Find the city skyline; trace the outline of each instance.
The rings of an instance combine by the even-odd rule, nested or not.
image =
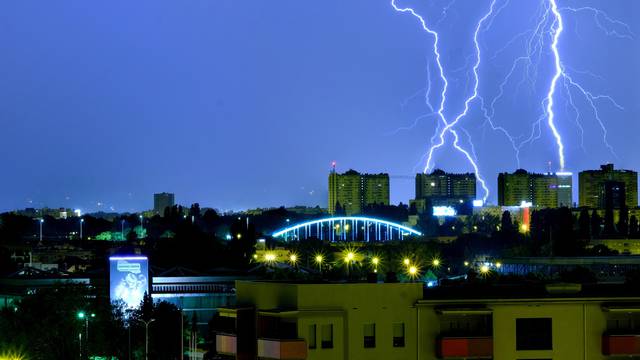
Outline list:
[[[423,99],[429,74],[436,79],[430,49],[434,42],[411,16],[395,12],[388,1],[341,3],[331,1],[304,5],[288,2],[276,6],[247,1],[243,4],[195,2],[175,8],[171,2],[128,4],[122,2],[88,8],[73,1],[58,5],[1,4],[7,29],[0,37],[7,55],[0,62],[7,75],[0,90],[6,105],[1,107],[0,153],[5,175],[0,182],[0,211],[41,206],[79,208],[88,211],[136,211],[151,208],[151,194],[164,191],[176,193],[179,202],[232,210],[283,205],[327,205],[326,176],[332,160],[338,161],[338,169],[391,174],[391,203],[406,202],[413,197],[414,181],[397,179],[392,176],[414,176],[425,162],[421,161],[437,122],[433,117],[422,118],[412,130],[402,130],[428,111]],[[612,18],[631,25],[629,36],[605,36],[588,13],[567,17],[563,42],[568,65],[582,73],[595,94],[601,91],[613,96],[625,110],[603,106],[600,116],[607,121],[609,142],[615,146],[617,158],[601,142],[602,133],[594,119],[584,118],[585,150],[580,149],[579,130],[569,112],[557,118],[567,141],[567,170],[574,173],[610,162],[618,168],[637,170],[640,165],[632,134],[640,133],[637,80],[640,51],[632,19],[640,14],[640,5],[630,2],[589,1]],[[439,26],[447,69],[460,68],[459,79],[467,75],[474,52],[470,40],[477,20],[487,11],[490,0],[464,9],[454,6]],[[479,164],[491,188],[490,202],[496,203],[495,173],[515,171],[518,167],[503,137],[481,126],[481,117],[476,108],[463,124],[475,141]],[[479,37],[484,52],[494,54],[508,44],[518,25],[517,11],[536,9],[538,1],[507,6],[491,25],[509,32],[491,31]],[[496,122],[523,134],[529,126],[531,102],[536,96],[513,93],[503,107],[497,108]],[[545,129],[542,139],[523,152],[522,168],[535,172],[557,171],[555,148]],[[513,57],[484,62],[479,69],[487,87],[482,89],[491,99]],[[448,148],[438,152],[434,166],[449,172],[471,172],[467,162]],[[441,17],[445,2],[416,10],[435,25]],[[464,81],[452,84],[451,107],[459,107],[466,94]],[[599,20],[624,35],[625,27]],[[544,64],[539,81],[545,82],[548,74]],[[409,1],[396,1],[399,7],[416,5]],[[517,48],[502,51],[516,56]],[[593,49],[606,44],[607,52]]]

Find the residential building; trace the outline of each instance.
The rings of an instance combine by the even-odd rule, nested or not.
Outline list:
[[[458,214],[466,209],[470,210],[472,206],[472,202],[476,199],[476,179],[475,174],[471,173],[456,174],[454,173],[447,173],[442,170],[437,169],[429,174],[422,173],[416,174],[415,181],[415,199],[411,202],[418,213],[422,213],[428,210],[427,206],[446,207],[452,207],[458,210]]]
[[[389,188],[389,178],[388,174],[361,174],[354,170],[350,170],[342,174],[338,174],[333,168],[329,175],[329,196],[328,211],[331,215],[336,214],[339,210],[343,211],[347,215],[361,214],[367,206],[374,205],[389,205],[390,201]]]
[[[534,207],[541,208],[572,207],[572,174],[567,172],[549,173],[540,174],[536,173],[530,173],[523,169],[519,169],[512,173],[500,173],[498,177],[498,205],[503,206],[518,206],[524,203],[529,203]]]
[[[175,204],[175,195],[172,193],[161,192],[163,193],[158,193],[154,194],[154,211],[156,215],[164,216],[164,212],[167,207],[173,207]]]
[[[607,199],[607,197],[623,197],[626,207],[633,208],[638,206],[638,176],[637,172],[629,170],[615,170],[613,164],[601,165],[600,170],[587,170],[579,173],[579,198],[580,206],[592,208],[605,208],[607,201],[611,202],[615,208],[619,208],[622,204],[621,199]]]
[[[239,281],[236,285],[238,306],[218,309],[220,316],[214,322],[218,357],[234,359],[286,359],[335,360],[358,359],[460,359],[483,358],[499,360],[528,359],[574,359],[601,360],[613,358],[636,358],[640,352],[640,290],[621,285],[539,284],[513,285],[468,284],[423,289],[422,283],[292,283]]]

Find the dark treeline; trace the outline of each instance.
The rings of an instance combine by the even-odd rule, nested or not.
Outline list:
[[[149,296],[145,297],[139,309],[131,311],[110,302],[107,296],[89,287],[77,285],[64,285],[60,284],[50,288],[44,288],[32,294],[26,295],[12,307],[5,308],[0,311],[0,349],[21,353],[25,359],[50,360],[85,359],[87,355],[124,359],[144,359],[145,343],[145,322],[153,321],[149,327],[149,358],[172,360],[180,357],[181,332],[186,333],[189,328],[188,319],[183,319],[181,312],[172,304],[165,302],[153,302]],[[85,313],[83,319],[78,316],[79,312]]]

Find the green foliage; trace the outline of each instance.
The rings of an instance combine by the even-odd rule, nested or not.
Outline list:
[[[125,344],[122,314],[115,310],[107,300],[99,296],[86,286],[61,284],[50,288],[38,290],[35,294],[28,295],[18,302],[15,309],[4,309],[0,315],[0,348],[24,349],[28,358],[36,360],[73,359],[77,358],[79,353],[79,333],[85,334],[85,321],[78,319],[77,314],[81,310],[87,313],[95,313],[96,317],[89,320],[90,335],[88,345],[91,354],[103,356],[117,356],[123,358],[125,354],[121,344]],[[87,346],[86,338],[82,346]]]

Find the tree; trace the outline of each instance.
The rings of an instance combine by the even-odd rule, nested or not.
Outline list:
[[[180,321],[184,322],[182,312],[174,305],[165,301],[155,302],[146,293],[139,309],[133,312],[130,323],[135,333],[136,346],[139,348],[138,353],[144,354],[143,348],[144,348],[146,326],[145,322],[148,323],[149,359],[168,360],[179,358],[181,341],[181,328]]]
[[[604,234],[609,235],[614,235],[616,231],[614,225],[614,213],[612,208],[608,206],[605,210],[603,235]]]
[[[629,235],[634,238],[638,237],[639,233],[639,226],[637,217],[633,214],[630,218],[629,225]]]
[[[78,334],[85,333],[87,320],[90,327],[90,338],[83,340],[83,349],[89,349],[90,355],[126,358],[126,350],[122,344],[127,344],[123,315],[101,294],[86,286],[60,284],[49,288],[40,289],[35,293],[26,295],[13,308],[4,308],[0,314],[0,349],[24,349],[26,358],[43,360],[74,359],[78,357],[79,347]],[[82,310],[86,316],[95,315],[83,320],[77,316]]]
[[[508,233],[513,231],[513,225],[511,216],[510,212],[507,210],[503,212],[501,219],[501,231],[506,232]]]
[[[617,226],[617,228],[619,235],[626,237],[628,235],[629,231],[629,212],[627,207],[623,205],[620,209],[619,216],[619,220]]]
[[[599,237],[601,233],[601,226],[602,220],[597,211],[597,210],[593,209],[590,222],[591,228],[591,235],[594,239],[595,238]]]
[[[580,239],[586,240],[590,239],[591,233],[591,227],[589,214],[587,209],[583,208],[580,212],[578,220],[578,235]]]
[[[200,207],[199,203],[196,203],[192,204],[189,211],[189,215],[190,217],[194,217],[196,220],[200,218]]]
[[[581,250],[581,245],[573,232],[573,217],[570,209],[564,207],[556,209],[551,209],[547,212],[549,224],[551,222],[551,243],[554,255],[559,256],[576,256]]]

